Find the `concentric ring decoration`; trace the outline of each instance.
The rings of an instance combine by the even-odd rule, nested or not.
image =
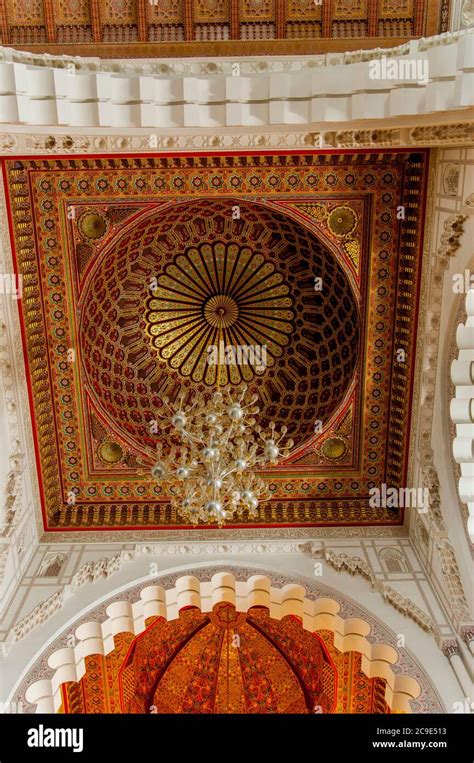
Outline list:
[[[183,387],[200,392],[220,386],[248,383],[261,402],[260,424],[264,427],[273,419],[278,426],[288,425],[288,434],[299,446],[314,435],[314,420],[328,421],[344,399],[354,377],[359,357],[360,325],[357,301],[347,274],[327,246],[310,230],[284,212],[262,205],[240,200],[241,220],[232,218],[233,199],[194,200],[155,211],[137,221],[109,244],[89,274],[81,298],[81,357],[86,387],[95,408],[119,441],[144,453],[156,448],[156,438],[149,430],[164,396],[174,400]],[[315,275],[326,285],[323,291],[315,291]]]
[[[148,329],[161,359],[185,376],[213,387],[217,382],[236,385],[252,379],[255,374],[264,374],[266,366],[273,366],[277,357],[281,357],[284,347],[288,344],[294,318],[293,301],[281,274],[276,272],[275,265],[248,247],[216,242],[192,247],[165,268],[165,273],[158,278],[158,285],[148,303],[149,311],[147,315]],[[249,348],[245,363],[213,364],[208,348],[222,348],[222,341],[225,347]],[[250,348],[265,348],[264,358],[260,350]]]

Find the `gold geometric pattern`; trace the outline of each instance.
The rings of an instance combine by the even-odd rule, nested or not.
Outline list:
[[[300,152],[98,157],[25,159],[18,156],[3,160],[16,268],[23,275],[24,298],[19,304],[45,529],[121,527],[183,527],[183,519],[170,503],[171,496],[149,479],[149,467],[162,433],[151,429],[165,395],[173,402],[183,388],[187,395],[206,392],[206,382],[196,382],[160,355],[149,314],[162,315],[163,300],[149,307],[170,268],[194,249],[211,269],[194,297],[201,302],[199,318],[218,337],[241,326],[240,294],[229,293],[229,277],[220,276],[232,245],[260,270],[271,265],[261,283],[289,289],[273,296],[275,314],[252,312],[245,324],[247,335],[257,319],[259,331],[276,331],[289,320],[293,326],[286,345],[273,340],[274,360],[248,382],[249,393],[259,395],[259,424],[287,425],[296,447],[287,463],[263,473],[272,497],[261,509],[258,525],[348,523],[401,523],[404,512],[370,507],[368,490],[381,482],[400,487],[406,485],[418,299],[421,271],[427,152],[378,150],[355,153]],[[396,219],[397,206],[407,207],[407,221]],[[397,349],[405,349],[406,363],[397,361]],[[328,221],[337,215],[333,233]]]
[[[274,263],[266,260],[263,255],[254,253],[251,248],[217,242],[190,249],[168,266],[158,280],[158,285],[149,301],[148,328],[161,359],[195,382],[214,386],[220,373],[220,383],[237,385],[252,379],[255,373],[264,373],[266,365],[273,366],[276,358],[282,356],[282,347],[288,344],[294,318],[293,301],[281,274],[276,271]],[[265,348],[265,364],[251,363],[219,365],[211,362],[210,347],[221,347],[221,341],[226,346],[245,348],[250,347]],[[259,359],[260,351],[251,359]]]
[[[338,437],[333,437],[326,439],[321,448],[321,449],[325,457],[331,460],[337,460],[343,457],[347,449],[347,447],[343,439]]]
[[[353,263],[355,268],[358,270],[360,262],[360,249],[359,242],[354,239],[349,239],[343,243],[343,247],[350,259]]]
[[[97,240],[103,237],[107,230],[107,220],[101,215],[95,212],[91,212],[87,211],[81,215],[78,221],[78,228],[82,236],[85,238],[93,240]]]
[[[132,447],[155,452],[157,437],[150,435],[149,422],[156,418],[155,407],[164,395],[174,400],[181,389],[247,382],[260,399],[260,425],[267,426],[270,419],[288,426],[290,436],[300,444],[313,434],[315,419],[326,420],[340,403],[352,380],[358,360],[360,331],[357,302],[346,275],[323,244],[304,227],[269,208],[240,201],[241,220],[232,219],[233,199],[210,199],[190,202],[149,214],[115,241],[100,260],[82,296],[81,331],[86,386],[102,416],[108,418],[119,439],[125,436]],[[103,346],[120,362],[104,362]],[[101,317],[105,303],[115,321]],[[315,276],[326,286],[315,292]],[[128,380],[124,395],[123,375]]]

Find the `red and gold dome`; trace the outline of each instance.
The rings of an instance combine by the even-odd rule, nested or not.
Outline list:
[[[271,619],[266,608],[254,607],[247,613],[238,613],[233,606],[224,603],[216,606],[209,615],[194,609],[182,611],[178,624],[158,620],[133,646],[121,676],[125,712],[137,713],[155,712],[162,713],[313,713],[316,706],[320,712],[330,712],[334,704],[336,687],[336,671],[322,643],[317,637],[302,630],[300,623],[295,618],[289,617],[280,622]]]
[[[280,620],[272,619],[267,607],[253,606],[245,613],[236,611],[235,606],[222,602],[207,614],[196,607],[182,608],[177,619],[169,621],[161,617],[152,620],[138,637],[126,632],[114,636],[115,649],[105,656],[92,655],[85,658],[86,672],[79,682],[62,685],[62,712],[71,713],[200,714],[256,714],[389,713],[385,699],[386,681],[380,678],[370,678],[362,671],[360,652],[339,652],[333,645],[334,635],[329,631],[311,632],[304,630],[298,617],[289,614]]]
[[[174,399],[183,386],[191,391],[216,388],[218,366],[209,363],[209,347],[265,347],[265,363],[232,363],[220,366],[221,384],[240,385],[245,381],[261,400],[261,422],[264,427],[270,419],[287,425],[292,438],[301,443],[314,433],[314,420],[326,421],[334,413],[351,384],[359,355],[360,323],[357,303],[346,273],[331,252],[310,230],[292,218],[262,205],[239,200],[235,217],[236,200],[216,198],[179,203],[142,217],[116,238],[89,273],[81,301],[80,333],[86,383],[99,411],[117,430],[117,435],[136,448],[156,447],[149,425],[164,395]],[[87,221],[92,237],[106,227],[98,221]],[[315,278],[323,287],[315,291]]]

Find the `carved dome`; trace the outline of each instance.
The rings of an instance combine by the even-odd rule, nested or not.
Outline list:
[[[160,617],[130,647],[129,658],[120,671],[121,696],[123,703],[122,712],[139,713],[290,713],[333,712],[336,701],[337,671],[322,641],[315,635],[304,630],[296,617],[289,616],[280,621],[272,619],[265,608],[254,607],[247,613],[239,613],[231,604],[223,603],[215,606],[211,613],[205,614],[194,607],[180,612],[179,620],[168,622]]]
[[[359,354],[359,313],[348,278],[332,254],[313,233],[296,221],[262,205],[239,201],[228,199],[203,199],[168,206],[153,212],[123,230],[104,251],[89,276],[81,303],[80,331],[87,384],[99,411],[121,437],[140,449],[156,446],[149,427],[164,394],[174,398],[182,387],[203,391],[216,386],[218,366],[209,363],[209,347],[256,347],[255,357],[235,354],[220,367],[220,384],[240,385],[244,380],[259,397],[263,426],[270,418],[287,425],[298,445],[314,433],[315,420],[325,421],[335,412],[351,382]],[[91,230],[100,232],[103,227],[95,218]],[[315,291],[315,278],[321,278],[322,289]]]

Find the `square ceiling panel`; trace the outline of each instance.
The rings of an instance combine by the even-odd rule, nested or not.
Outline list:
[[[262,425],[273,419],[288,426],[296,445],[286,463],[265,473],[272,497],[262,508],[259,523],[249,519],[246,526],[306,526],[326,524],[401,524],[403,509],[370,507],[370,489],[377,486],[406,487],[428,153],[405,151],[294,152],[4,159],[14,256],[23,279],[23,300],[19,303],[45,529],[177,528],[185,525],[165,494],[149,475],[160,433],[152,428],[163,396],[175,398],[181,389],[211,391],[217,386],[216,367],[208,363],[208,348],[222,338],[226,346],[265,346],[267,366],[232,364],[224,367],[228,386],[247,385],[259,395]]]

